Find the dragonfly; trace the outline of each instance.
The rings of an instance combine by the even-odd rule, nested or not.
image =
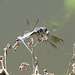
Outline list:
[[[43,36],[44,38],[43,34],[47,35],[48,36],[48,40],[47,41],[52,47],[57,48],[57,46],[53,43],[65,42],[60,38],[51,34],[49,35],[47,34],[48,30],[47,27],[42,27],[38,26],[40,27],[35,27],[32,31],[27,33],[22,37],[17,39],[16,41],[20,41],[25,39],[31,36],[32,35],[37,35],[39,37],[40,34],[42,38]],[[28,19],[26,19],[27,25],[30,25],[30,23]],[[39,21],[39,19],[37,19],[35,26],[37,26]]]
[[[31,33],[30,31],[26,33],[25,34],[24,36],[17,39],[16,40],[16,41],[20,41],[25,39],[29,37],[34,34],[37,35],[39,35],[41,33],[45,33],[47,30],[47,28],[45,27],[35,27],[33,31],[32,29]],[[27,18],[26,21],[27,25],[30,25],[32,28],[32,26]],[[39,21],[39,17],[36,22],[36,25],[34,26],[38,26],[37,25]]]
[[[37,35],[38,35],[43,32],[44,34],[47,30],[47,28],[45,27],[37,27],[32,31],[27,33],[22,37],[17,39],[16,41],[20,41],[25,39],[30,36],[34,34]]]

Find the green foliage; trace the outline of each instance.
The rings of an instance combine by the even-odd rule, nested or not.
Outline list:
[[[71,14],[75,14],[75,0],[64,0],[64,6],[67,13]]]
[[[58,27],[60,24],[56,21],[51,20],[50,22],[52,26]]]

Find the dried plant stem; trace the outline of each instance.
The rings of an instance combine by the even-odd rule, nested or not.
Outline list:
[[[31,54],[32,59],[33,71],[34,73],[34,48],[32,44],[32,47],[31,45],[32,49],[31,51],[24,41],[23,39],[22,41],[23,43],[28,50]]]
[[[31,54],[32,62],[33,74],[35,72],[34,59],[34,47],[38,45],[37,44],[40,42],[38,40],[37,43],[36,42],[33,46],[33,38],[31,38],[31,43],[32,41],[31,48],[31,49],[28,47],[24,41],[23,39],[22,42]]]
[[[32,51],[31,55],[32,59],[33,71],[34,74],[34,47],[32,45]]]
[[[70,66],[72,62],[73,59],[74,61],[75,53],[75,42],[73,45],[73,55],[71,59],[70,60],[67,71],[66,75],[70,74],[69,73]]]
[[[38,46],[36,45],[40,42],[38,40],[37,43],[32,47]]]
[[[69,72],[70,66],[72,62],[72,60],[74,60],[75,55],[73,55],[73,56],[70,60],[67,71],[66,75],[69,75]]]
[[[2,66],[2,69],[4,69],[3,61],[3,57],[1,62]]]
[[[25,46],[29,51],[31,54],[32,52],[28,47],[24,41],[23,39],[22,41]]]
[[[7,66],[6,63],[7,65],[6,60],[7,59],[6,56],[7,50],[5,48],[4,53],[4,57],[5,63],[4,61],[5,65],[5,69],[7,70]]]
[[[5,71],[6,75],[10,75],[9,74],[6,69],[2,69]]]
[[[9,75],[9,74],[6,69],[5,67],[4,69],[3,60],[3,56],[1,62],[2,66],[2,70],[6,73],[4,74],[0,74],[1,75]]]

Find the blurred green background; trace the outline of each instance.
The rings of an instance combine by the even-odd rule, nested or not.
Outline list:
[[[3,49],[6,45],[7,43],[11,43],[12,46],[15,42],[15,40],[19,35],[23,35],[24,31],[28,29],[28,27],[25,23],[25,19],[29,19],[33,26],[35,26],[35,23],[38,17],[39,17],[40,21],[39,22],[39,26],[43,26],[47,27],[49,31],[50,31],[55,35],[63,39],[64,40],[64,44],[58,46],[58,50],[55,49],[51,47],[45,43],[41,42],[35,49],[35,54],[38,58],[39,60],[40,66],[47,69],[49,71],[47,72],[52,72],[56,74],[54,75],[65,75],[67,70],[68,64],[69,61],[72,56],[72,46],[75,41],[75,0],[0,0],[0,55],[3,55]],[[26,48],[25,48],[23,44],[21,44],[21,47],[17,49],[17,50],[14,54],[13,49],[12,49],[8,51],[7,61],[8,71],[10,75],[30,75],[32,72],[32,68],[29,68],[28,71],[22,71],[22,73],[19,69],[19,65],[23,62],[27,62],[31,64],[31,59],[30,54]],[[40,69],[40,73],[43,75],[42,69]]]

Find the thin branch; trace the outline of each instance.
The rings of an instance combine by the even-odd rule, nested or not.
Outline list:
[[[66,75],[70,74],[69,73],[70,66],[73,60],[74,60],[75,54],[75,42],[73,45],[73,55],[69,62],[68,67],[66,74]]]
[[[39,42],[38,40],[37,42],[33,47],[37,46]]]
[[[24,41],[23,39],[22,41],[25,46],[29,51],[31,54],[32,52],[28,47]]]
[[[70,74],[69,73],[70,66],[72,62],[72,60],[74,60],[75,55],[73,55],[69,62],[67,71],[66,75]]]
[[[2,66],[2,69],[4,69],[3,60],[3,55],[2,58],[1,62]]]
[[[6,60],[7,58],[6,57],[7,53],[6,55],[7,51],[7,48],[4,48],[4,60],[5,66],[4,64],[6,71],[7,69],[7,65]]]
[[[34,48],[32,44],[32,53],[31,54],[32,60],[33,70],[33,74],[34,72]]]

